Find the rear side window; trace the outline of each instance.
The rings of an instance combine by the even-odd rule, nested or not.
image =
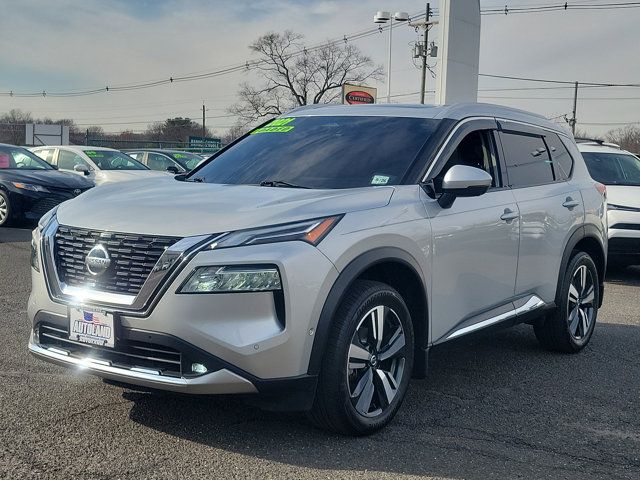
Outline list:
[[[552,163],[545,144],[541,136],[510,133],[501,133],[500,137],[501,139],[508,173],[509,183],[512,188],[526,187],[531,186],[545,184],[554,182],[554,175],[552,167]]]
[[[44,150],[39,150],[35,152],[34,153],[41,158],[47,162],[51,164],[53,159],[53,154],[54,150],[52,149],[42,149]]]
[[[561,181],[567,180],[571,175],[573,167],[573,160],[567,149],[557,134],[549,134],[544,138],[549,148],[553,164],[553,167],[556,178],[556,180]]]

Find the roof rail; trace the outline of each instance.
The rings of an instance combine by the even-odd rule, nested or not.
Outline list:
[[[603,139],[590,138],[582,137],[575,137],[576,144],[577,143],[595,143],[599,145],[604,146],[621,149],[620,145],[613,143],[604,141]]]

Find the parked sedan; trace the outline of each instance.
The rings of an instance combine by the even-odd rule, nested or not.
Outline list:
[[[30,150],[51,164],[57,166],[59,170],[71,172],[85,176],[99,185],[106,183],[132,180],[154,176],[161,176],[162,174],[152,171],[141,163],[117,150],[103,147],[77,146],[47,146],[34,148]]]
[[[141,149],[125,151],[128,155],[147,166],[148,168],[158,171],[167,171],[175,174],[188,172],[194,169],[204,159],[199,155],[194,153],[175,150],[151,149]]]
[[[94,186],[94,183],[87,179],[73,174],[56,171],[56,169],[26,149],[10,145],[0,144],[0,227],[6,226],[16,219],[21,218],[37,220],[49,210],[62,202],[75,197]]]

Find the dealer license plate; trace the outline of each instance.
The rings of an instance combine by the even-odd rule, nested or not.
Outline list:
[[[101,310],[96,310],[74,307],[70,307],[69,316],[70,327],[69,330],[69,339],[71,340],[98,346],[104,346],[113,348],[115,339],[114,318],[114,314]]]

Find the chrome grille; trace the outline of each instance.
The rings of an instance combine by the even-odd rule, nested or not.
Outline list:
[[[137,295],[158,260],[167,248],[177,242],[180,238],[118,233],[84,229],[59,225],[54,238],[54,255],[57,272],[61,281],[70,286],[88,287],[101,291],[132,295]],[[90,250],[97,244],[103,245],[109,253],[111,264],[108,270],[99,276],[92,276],[85,266],[85,259]]]

